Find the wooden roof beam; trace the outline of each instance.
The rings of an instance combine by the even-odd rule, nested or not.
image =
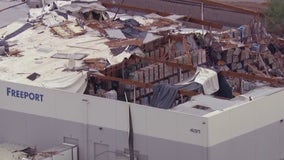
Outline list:
[[[240,78],[242,78],[248,80],[255,80],[268,82],[272,84],[280,85],[284,85],[284,79],[280,79],[270,78],[262,76],[257,76],[249,74],[244,73],[240,73],[231,71],[221,71],[220,73],[225,76]],[[195,70],[197,69],[194,66],[185,64],[177,63],[178,62],[165,61],[163,60],[146,57],[141,57],[136,55],[132,55],[136,58],[137,58],[148,61],[156,63],[164,63],[170,66],[180,68],[194,71]]]
[[[131,80],[127,79],[117,78],[118,77],[105,76],[96,74],[92,74],[91,77],[93,77],[103,80],[113,81],[118,82],[123,84],[132,85],[137,86],[135,87],[148,88],[152,88],[153,86],[153,84],[149,83],[145,83]]]
[[[263,81],[276,85],[284,85],[284,79],[279,79],[271,78],[260,76],[256,76],[251,74],[234,72],[232,71],[222,71],[219,73],[227,77],[231,77],[242,78],[248,80],[254,80]],[[174,62],[151,58],[149,57],[141,57],[136,55],[132,55],[131,57],[147,61],[154,63],[163,63],[168,65],[172,67],[175,67],[188,70],[191,71],[195,71],[196,69],[197,68],[191,65]],[[140,86],[137,84],[138,87],[143,87],[145,88],[142,83]],[[130,80],[124,80],[126,81],[133,82]],[[140,81],[139,83],[141,83]],[[147,85],[149,85],[148,83]]]
[[[132,85],[136,87],[145,88],[153,88],[154,85],[150,83],[145,83],[131,80],[119,78],[116,77],[106,76],[96,74],[92,74],[91,76],[102,80],[115,81],[123,84]],[[200,93],[194,91],[182,90],[183,89],[179,90],[179,94],[181,94],[189,97],[194,96],[200,94]]]
[[[276,79],[270,78],[259,76],[252,75],[250,74],[240,73],[229,71],[222,71],[219,73],[225,76],[230,77],[242,78],[248,80],[255,80],[268,82],[275,85],[284,85],[284,79]]]

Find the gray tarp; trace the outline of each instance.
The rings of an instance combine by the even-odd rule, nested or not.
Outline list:
[[[151,106],[155,107],[160,108],[168,109],[172,107],[176,98],[178,95],[178,89],[179,87],[174,86],[167,84],[156,84],[158,85],[154,85],[153,92],[153,97],[151,101]]]
[[[172,108],[178,95],[178,92],[180,89],[193,91],[196,90],[200,89],[203,87],[199,84],[194,82],[193,83],[186,85],[178,85],[162,84],[158,84],[154,85],[153,92],[153,96],[151,100],[151,106],[159,108],[168,109]]]

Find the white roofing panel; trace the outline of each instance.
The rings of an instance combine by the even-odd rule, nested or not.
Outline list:
[[[54,54],[60,53],[73,55],[78,53],[87,54],[87,58],[102,58],[107,59],[114,64],[120,63],[124,58],[128,58],[131,54],[126,52],[117,56],[113,56],[109,47],[103,43],[109,40],[101,37],[91,29],[85,28],[88,31],[85,34],[71,38],[63,38],[51,32],[50,27],[40,26],[35,28],[31,28],[8,40],[8,43],[17,44],[9,49],[16,49],[21,50],[22,57],[1,57],[0,66],[0,79],[13,82],[49,88],[60,89],[70,92],[78,92],[83,93],[87,83],[85,79],[87,75],[86,71],[77,72],[63,71],[64,69],[68,67],[69,61],[68,59],[51,58]],[[1,35],[6,35],[15,31],[25,24],[16,22],[0,30]],[[108,29],[107,31],[110,36],[116,36],[113,38],[125,38],[121,31]],[[41,76],[32,81],[26,77],[33,73],[37,73]],[[79,68],[82,64],[82,60],[75,60],[75,67]]]
[[[177,30],[174,30],[174,33],[179,34],[184,34],[197,33],[202,34],[202,33],[206,34],[207,32],[207,30],[198,29],[194,28],[181,28]]]
[[[155,33],[166,31],[170,31],[177,30],[175,29],[179,27],[179,25],[172,25],[170,26],[162,27],[156,28],[158,27],[152,27],[150,31],[148,32]]]
[[[177,15],[173,14],[173,15],[166,16],[165,18],[175,21],[176,21],[187,16],[183,15]]]
[[[151,14],[146,14],[145,17],[148,18],[161,18],[163,17],[155,13],[149,13]]]
[[[121,53],[114,57],[110,59],[107,60],[109,61],[111,65],[113,65],[117,64],[121,62],[126,58],[128,58],[132,55],[129,53],[124,51],[124,52]]]
[[[108,35],[108,37],[112,38],[125,39],[126,37],[125,36],[120,29],[105,29],[105,30]]]
[[[87,75],[86,71],[79,72],[63,71],[68,65],[68,59],[61,59],[51,58],[51,56],[57,53],[64,53],[68,54],[81,53],[89,54],[87,58],[106,58],[111,59],[113,56],[108,46],[103,43],[108,40],[96,37],[87,33],[83,35],[69,39],[65,39],[51,33],[50,28],[48,27],[39,27],[34,29],[29,29],[15,37],[11,38],[8,42],[16,42],[17,45],[9,49],[16,49],[21,50],[22,57],[2,57],[2,61],[0,61],[0,79],[13,82],[49,88],[60,89],[70,92],[78,92],[83,93],[87,83],[85,80]],[[18,22],[3,29],[1,31],[3,30],[11,32],[15,31],[19,27]],[[26,78],[33,73],[37,73],[41,75],[33,81]],[[78,59],[74,65],[78,67],[82,65],[82,61]],[[87,41],[92,43],[83,43]]]
[[[154,19],[152,19],[140,16],[134,16],[133,19],[137,21],[140,25],[146,26],[151,25],[154,21]]]
[[[147,33],[145,39],[144,37],[143,43],[146,44],[154,41],[158,39],[161,39],[163,36],[156,35],[151,33]]]

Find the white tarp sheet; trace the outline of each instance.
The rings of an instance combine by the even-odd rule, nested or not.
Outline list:
[[[219,90],[219,86],[218,77],[216,72],[210,69],[209,69],[198,67],[197,70],[198,74],[195,79],[194,81],[202,85],[205,94],[212,94],[218,91]]]

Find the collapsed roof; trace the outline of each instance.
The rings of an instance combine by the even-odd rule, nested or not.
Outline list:
[[[85,93],[98,96],[108,97],[108,91],[116,90],[113,96],[117,99],[154,106],[160,108],[171,108],[177,104],[186,102],[193,96],[199,94],[212,95],[231,98],[249,91],[264,84],[275,86],[280,86],[284,85],[283,40],[271,37],[259,21],[255,21],[248,25],[244,25],[236,29],[222,30],[202,30],[187,27],[183,21],[193,21],[186,15],[161,15],[153,13],[134,15],[107,10],[99,1],[88,2],[84,1],[77,2],[55,1],[43,8],[30,10],[28,22],[15,22],[0,30],[0,35],[2,36],[0,52],[0,79],[17,83],[62,90],[75,93]],[[198,21],[200,23],[219,28],[217,24]],[[258,86],[256,81],[262,82]]]

